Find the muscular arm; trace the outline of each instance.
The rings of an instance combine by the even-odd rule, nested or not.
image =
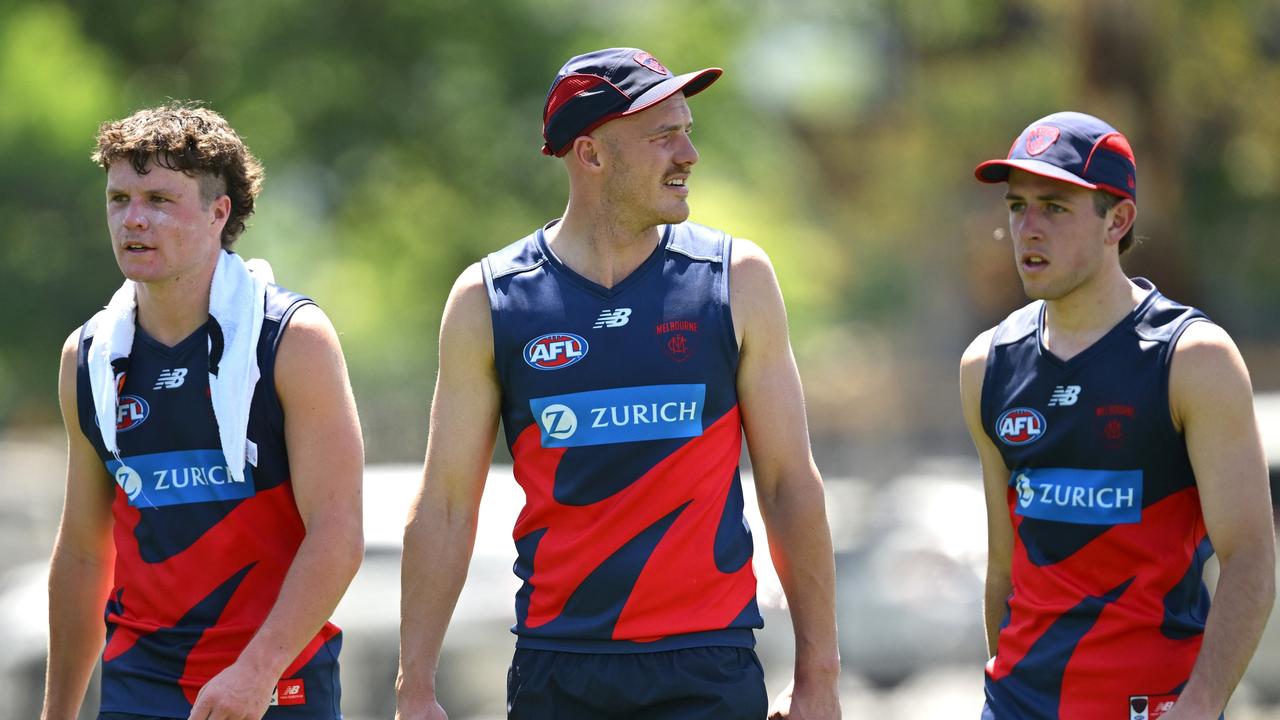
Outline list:
[[[1000,625],[1005,616],[1007,600],[1012,590],[1011,565],[1014,540],[1007,502],[1007,487],[1009,472],[999,452],[983,429],[981,414],[981,396],[988,351],[993,331],[987,331],[976,338],[965,352],[961,361],[960,388],[965,422],[978,453],[982,468],[988,530],[988,556],[984,600],[984,617],[989,658],[996,655]]]
[[[1221,328],[1207,323],[1196,323],[1187,328],[1175,348],[1170,375],[1170,403],[1175,423],[1183,432],[1198,487],[1206,528],[1222,566],[1200,653],[1186,687],[1169,718],[1217,718],[1253,655],[1275,598],[1275,542],[1266,466],[1252,404],[1252,390],[1247,370],[1233,342]]]
[[[60,404],[68,441],[68,460],[64,506],[51,562],[49,585],[49,624],[50,638],[42,720],[71,720],[78,715],[92,670],[106,637],[102,615],[111,580],[114,551],[111,538],[111,505],[115,484],[79,426],[76,391],[78,330],[68,338],[62,350],[59,383]]]
[[[359,423],[337,334],[326,316],[317,307],[308,305],[296,311],[281,339],[275,367],[276,388],[283,410],[292,489],[306,533],[292,562],[270,613],[235,663],[213,678],[200,692],[191,715],[194,720],[261,717],[277,680],[330,616],[358,568],[363,556],[362,504],[363,448]]]
[[[397,692],[398,718],[444,718],[435,696],[435,674],[446,629],[466,577],[475,537],[479,505],[494,445],[499,414],[500,392],[494,364],[492,330],[488,300],[479,266],[474,264],[456,282],[445,308],[440,335],[440,367],[432,404],[423,485],[411,508],[405,532],[401,604],[401,653]]]
[[[840,716],[836,687],[840,671],[835,616],[835,581],[833,549],[826,516],[822,481],[811,455],[800,380],[788,338],[787,323],[782,296],[767,256],[749,241],[736,240],[731,271],[731,304],[741,348],[737,390],[761,512],[766,526],[770,551],[790,607],[796,642],[794,686],[789,711],[792,718],[834,718]]]

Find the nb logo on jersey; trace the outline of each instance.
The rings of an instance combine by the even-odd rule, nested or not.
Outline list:
[[[177,368],[163,370],[158,377],[152,390],[171,389],[175,389],[182,386],[188,373],[188,368]]]
[[[1070,385],[1064,386],[1060,385],[1055,387],[1048,404],[1050,407],[1057,406],[1073,406],[1077,401],[1082,388],[1078,385]]]
[[[607,309],[601,312],[593,327],[597,329],[608,327],[612,328],[625,326],[629,321],[629,317],[632,312],[632,308],[619,308],[615,309]]]

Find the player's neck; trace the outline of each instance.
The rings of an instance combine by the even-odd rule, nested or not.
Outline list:
[[[610,288],[625,279],[650,257],[661,239],[660,226],[630,227],[617,217],[604,212],[587,212],[579,210],[571,203],[562,220],[543,232],[548,244],[559,260],[580,275],[603,287]]]
[[[207,271],[158,283],[136,283],[137,323],[149,336],[163,344],[170,346],[176,345],[208,321],[210,292],[213,270],[212,265]]]
[[[1089,347],[1106,334],[1134,310],[1148,292],[1128,279],[1118,265],[1061,297],[1047,301],[1042,335],[1045,348],[1059,358],[1068,359]]]

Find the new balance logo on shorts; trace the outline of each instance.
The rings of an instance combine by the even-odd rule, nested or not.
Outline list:
[[[1077,401],[1082,388],[1078,385],[1069,385],[1065,386],[1059,385],[1054,388],[1048,405],[1051,407],[1056,406],[1073,406]]]
[[[182,386],[188,373],[188,368],[177,368],[163,370],[158,377],[152,390],[171,389],[175,389]]]
[[[303,679],[290,679],[279,681],[271,696],[269,706],[278,706],[301,705],[306,703],[305,684]]]
[[[629,317],[632,312],[632,308],[619,308],[615,309],[607,309],[601,312],[593,327],[597,329],[607,327],[613,328],[625,326],[629,321]]]

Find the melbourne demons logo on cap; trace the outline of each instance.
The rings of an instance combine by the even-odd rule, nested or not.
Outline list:
[[[996,423],[996,435],[1006,444],[1016,446],[1029,444],[1040,438],[1046,429],[1046,421],[1043,415],[1034,409],[1022,407],[1008,410],[1000,415]]]
[[[669,75],[670,71],[664,66],[654,57],[650,54],[642,51],[634,55],[633,59],[639,64],[662,75]]]
[[[533,339],[525,346],[523,354],[525,362],[532,367],[542,370],[557,370],[570,366],[584,358],[588,352],[588,343],[583,337],[570,333],[549,333]]]
[[[1045,125],[1034,127],[1027,135],[1025,146],[1027,154],[1031,156],[1039,155],[1048,149],[1060,136],[1060,130],[1056,127]]]
[[[117,422],[116,428],[117,432],[126,432],[140,426],[147,418],[149,414],[149,406],[143,398],[133,395],[120,396],[118,401],[116,414]]]

